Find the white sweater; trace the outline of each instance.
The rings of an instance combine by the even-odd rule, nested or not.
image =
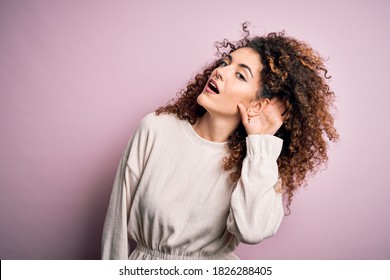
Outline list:
[[[247,154],[243,162],[241,177],[238,182],[233,183],[228,175],[232,172],[222,170],[222,159],[229,154],[226,143],[218,143],[205,140],[196,133],[189,122],[180,120],[174,115],[156,115],[152,112],[143,119],[123,153],[116,175],[104,226],[102,241],[102,259],[235,259],[233,252],[240,242],[254,244],[275,234],[280,225],[284,214],[281,194],[274,189],[278,179],[277,159],[282,147],[282,139],[269,135],[251,135],[246,138]],[[137,248],[130,254],[129,238],[137,242]]]

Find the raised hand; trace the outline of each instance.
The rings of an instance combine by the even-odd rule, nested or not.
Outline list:
[[[248,135],[257,134],[267,134],[274,135],[283,123],[283,114],[285,109],[283,104],[280,100],[276,98],[270,100],[269,98],[253,101],[247,109],[242,103],[237,104],[241,115],[242,122],[245,128]]]

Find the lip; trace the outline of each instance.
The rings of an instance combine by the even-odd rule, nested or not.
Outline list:
[[[205,88],[205,91],[211,94],[218,95],[213,91],[212,91],[207,85]]]
[[[213,79],[210,79],[207,83],[205,89],[208,93],[217,95],[217,93],[212,90],[210,90],[212,89],[208,86],[210,82],[214,82],[213,83],[217,88],[219,90],[217,82]]]

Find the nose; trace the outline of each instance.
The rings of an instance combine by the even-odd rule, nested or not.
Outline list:
[[[216,69],[215,70],[215,79],[217,80],[221,79],[219,80],[223,80],[223,78],[221,74],[221,72],[219,68],[218,68]]]

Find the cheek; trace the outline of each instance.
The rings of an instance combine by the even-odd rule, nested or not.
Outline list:
[[[245,105],[249,105],[249,104],[252,100],[256,99],[256,93],[257,93],[255,88],[250,86],[237,85],[235,86],[230,88],[229,93],[229,98],[231,101],[235,101],[237,103],[241,102]]]

